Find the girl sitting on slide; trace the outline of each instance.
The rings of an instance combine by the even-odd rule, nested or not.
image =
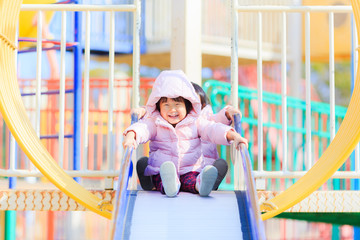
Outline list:
[[[219,122],[230,126],[233,120],[234,115],[239,114],[241,117],[241,112],[237,109],[229,105],[225,107],[219,112],[216,114],[214,114],[211,107],[210,102],[206,94],[202,88],[197,84],[192,82],[195,91],[200,98],[201,106],[201,111],[200,116],[212,121]],[[203,166],[212,165],[216,167],[218,171],[218,175],[214,185],[213,190],[217,190],[220,184],[226,175],[228,168],[227,162],[223,159],[219,158],[217,150],[217,145],[211,142],[202,139],[201,145],[203,156]],[[152,182],[151,176],[145,176],[144,172],[148,164],[148,157],[142,157],[137,161],[136,168],[141,187],[145,190],[151,190],[155,188]],[[130,112],[137,114],[139,119],[143,118],[146,114],[146,110],[143,106],[138,108],[134,109]]]
[[[141,143],[145,143],[150,140],[150,149],[148,165],[145,170],[144,176],[152,176],[153,183],[156,189],[169,197],[175,197],[179,191],[184,191],[194,193],[198,193],[202,196],[208,196],[212,190],[218,174],[217,170],[213,165],[208,165],[203,168],[203,163],[200,138],[216,144],[228,145],[233,142],[238,150],[241,142],[247,144],[247,140],[234,131],[234,129],[221,123],[216,123],[199,116],[201,111],[201,103],[190,82],[182,71],[177,70],[173,71],[164,71],[156,78],[153,88],[146,105],[147,116],[131,126],[124,131],[124,146],[136,148]]]

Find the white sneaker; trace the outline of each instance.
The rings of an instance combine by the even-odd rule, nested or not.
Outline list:
[[[168,161],[163,163],[160,167],[160,175],[164,189],[165,193],[168,197],[175,197],[179,191],[180,185],[177,175],[176,170],[176,168],[173,162]]]
[[[206,165],[208,166],[205,166],[197,178],[197,182],[196,184],[199,191],[199,195],[203,197],[204,197],[208,196],[211,192],[212,190],[218,175],[218,171],[217,170],[214,166],[210,165]]]

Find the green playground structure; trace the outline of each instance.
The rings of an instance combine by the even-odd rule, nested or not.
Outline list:
[[[264,171],[281,171],[282,155],[278,147],[282,145],[282,122],[281,118],[282,106],[282,98],[281,94],[263,91],[263,98],[264,154]],[[288,171],[301,171],[305,170],[305,137],[306,133],[305,124],[305,118],[306,104],[305,100],[293,97],[287,97],[287,107],[288,121],[287,125],[288,139],[288,158],[289,160]],[[257,156],[257,128],[258,124],[257,113],[257,105],[258,93],[256,89],[240,86],[238,87],[239,107],[242,113],[242,124],[245,136],[249,141],[249,151],[253,166],[253,170],[257,170],[258,157]],[[312,145],[313,153],[312,157],[315,162],[330,143],[330,105],[322,102],[312,101],[311,103],[312,121]],[[203,87],[209,98],[214,112],[218,112],[222,108],[228,104],[231,88],[230,83],[210,79],[204,82]],[[347,107],[335,106],[336,131],[340,125],[347,111]],[[335,179],[328,183],[328,189],[349,189],[343,180]],[[280,180],[276,178],[275,183],[270,181],[267,182],[266,190],[283,190],[280,185]],[[229,159],[229,151],[226,146],[220,146],[220,157],[224,159]],[[220,186],[223,189],[233,189],[232,176]],[[294,180],[285,179],[285,184],[293,183]],[[231,166],[230,171],[231,175],[233,174],[233,170]],[[345,165],[340,170],[345,170]]]

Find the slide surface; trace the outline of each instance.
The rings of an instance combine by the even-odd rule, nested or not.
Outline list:
[[[348,158],[360,140],[360,77],[359,72],[360,66],[360,62],[358,62],[358,71],[356,77],[356,81],[353,93],[344,119],[335,137],[321,157],[311,169],[293,185],[285,191],[274,198],[263,203],[259,208],[263,211],[268,211],[262,215],[262,219],[265,220],[275,216],[281,213],[304,199],[316,190],[330,178],[342,165]],[[360,8],[360,4],[358,0],[351,0],[355,18],[357,29],[360,29],[360,18],[359,14]],[[358,30],[358,39],[360,39],[360,35]]]
[[[169,198],[157,191],[129,191],[129,201],[123,223],[125,227],[116,227],[114,239],[255,239],[252,237],[248,219],[244,213],[245,211],[243,203],[245,195],[238,191],[220,191],[212,192],[209,197],[201,197],[197,194],[180,192],[178,196],[174,198]]]
[[[102,208],[98,205],[102,201],[93,194],[85,189],[68,175],[64,171],[54,160],[48,151],[42,144],[31,124],[24,107],[17,82],[15,61],[16,57],[15,38],[15,34],[20,12],[21,0],[0,0],[0,13],[4,21],[0,21],[0,73],[1,77],[0,86],[0,111],[6,123],[12,134],[23,151],[36,167],[57,187],[67,195],[88,209],[97,213],[107,218],[111,219],[111,215],[112,205],[106,205]]]

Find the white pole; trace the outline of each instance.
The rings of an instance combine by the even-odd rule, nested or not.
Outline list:
[[[58,162],[60,166],[60,167],[64,167],[63,163],[64,137],[65,113],[65,86],[66,76],[65,72],[66,42],[66,12],[62,10],[61,19],[61,24],[62,22],[61,31],[61,49],[60,54],[61,58],[60,63],[60,82],[59,103],[59,135],[58,137],[59,143]]]
[[[110,35],[109,58],[109,72],[108,95],[109,95],[108,102],[108,122],[107,127],[108,125],[107,140],[107,161],[109,164],[109,169],[114,169],[113,145],[113,140],[112,142],[113,134],[113,121],[114,99],[114,67],[115,47],[114,49],[115,43],[115,22],[114,11],[110,11]]]
[[[312,145],[311,138],[311,90],[310,85],[311,87],[311,81],[310,76],[311,78],[310,51],[310,13],[306,11],[305,16],[305,58],[306,80],[306,163],[305,163],[307,171],[311,168],[312,164],[311,153],[311,143]]]
[[[287,147],[287,77],[286,70],[287,60],[286,56],[287,52],[286,29],[287,28],[286,19],[286,13],[282,11],[282,50],[281,55],[282,53],[281,64],[281,83],[282,105],[282,143],[283,141],[282,164],[283,162],[282,168],[283,172],[288,170]]]
[[[83,142],[83,150],[82,148],[83,154],[83,169],[88,170],[88,160],[89,162],[88,155],[88,147],[89,142],[88,135],[88,128],[89,122],[88,124],[89,114],[89,80],[89,75],[90,53],[90,12],[86,10],[85,34],[85,38],[84,71],[84,93],[83,100],[84,104],[83,109]]]
[[[238,16],[237,7],[238,3],[237,0],[232,0],[230,9],[231,13],[231,98],[230,96],[232,106],[236,107],[237,109],[239,105],[238,100]],[[241,174],[242,170],[240,156],[236,150],[232,145],[231,147],[231,158],[234,165],[234,190],[244,189],[243,179],[239,179],[244,175]]]
[[[232,0],[231,3],[232,4],[231,9],[231,19],[232,17],[231,26],[231,103],[234,107],[238,108],[239,105],[238,100],[238,19],[237,4],[238,4],[236,0],[234,1]]]
[[[133,23],[134,21],[133,28],[133,83],[132,94],[133,92],[132,107],[138,109],[140,101],[139,93],[140,85],[140,38],[141,16],[141,0],[135,0],[134,3],[136,7],[136,10],[133,15]],[[137,174],[136,170],[137,155],[137,151],[134,151],[132,155],[132,160],[134,168],[133,169],[133,174],[129,185],[130,189],[135,190],[137,189]]]
[[[201,45],[201,0],[184,0],[180,1],[176,0],[172,0],[171,23],[171,69],[182,69],[191,81],[201,85],[202,56]]]
[[[35,131],[38,137],[40,138],[41,111],[41,92],[42,70],[42,43],[43,17],[43,13],[42,11],[38,11],[37,22],[37,36],[36,51],[37,55],[36,76],[36,90],[35,97],[36,101],[35,116]],[[36,169],[34,165],[28,160],[30,167],[31,171]]]
[[[263,140],[263,105],[262,92],[263,94],[262,87],[262,13],[258,11],[258,18],[257,39],[257,77],[258,99],[258,171],[263,171],[263,144],[262,146]]]
[[[135,0],[134,5],[135,3],[136,9],[136,10],[133,15],[133,23],[134,21],[133,28],[133,85],[132,90],[133,94],[132,99],[132,108],[138,108],[140,103],[139,91],[140,87],[140,38],[141,16],[141,4],[140,0]]]
[[[332,141],[335,136],[335,76],[334,55],[334,13],[330,11],[329,16],[329,64],[330,92],[330,138]]]
[[[42,38],[43,18],[43,12],[39,10],[37,18],[37,38],[36,51],[37,55],[36,74],[36,94],[35,92],[36,98],[36,110],[35,116],[36,114],[35,126],[35,130],[37,134],[38,137],[40,137],[40,121],[41,101],[41,81],[42,77],[41,73],[42,69]]]

